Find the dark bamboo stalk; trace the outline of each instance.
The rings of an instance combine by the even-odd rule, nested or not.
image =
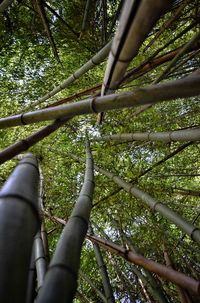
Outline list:
[[[175,192],[182,195],[188,195],[200,197],[200,191],[196,190],[185,189],[185,188],[174,187],[173,190],[173,192]]]
[[[32,249],[32,252],[30,265],[29,269],[27,285],[26,298],[26,303],[33,303],[36,296],[36,273],[35,262],[34,249]]]
[[[137,265],[141,266],[146,269],[157,274],[165,279],[166,279],[197,294],[200,294],[200,282],[196,280],[186,276],[185,274],[178,272],[173,269],[169,268],[154,261],[148,259],[138,254],[134,253],[133,252],[110,241],[99,238],[99,237],[88,235],[87,238],[93,242],[98,244],[105,249],[122,257],[128,261]]]
[[[44,283],[45,273],[46,275],[47,265],[45,255],[42,238],[41,237],[41,230],[40,232],[39,230],[34,239],[34,246],[35,264],[37,276],[37,291],[38,293]]]
[[[84,12],[83,20],[81,30],[82,32],[85,31],[86,27],[86,23],[88,16],[90,4],[90,0],[87,0],[86,3],[85,9]]]
[[[55,131],[66,123],[69,119],[67,118],[68,119],[63,118],[58,120],[34,133],[25,139],[23,139],[13,144],[1,151],[0,152],[0,164],[2,164],[7,161],[11,159],[15,156],[28,149],[35,144]]]
[[[182,79],[176,80],[161,84],[154,85],[144,88],[139,88],[132,92],[109,95],[84,100],[73,103],[40,110],[0,119],[0,128],[7,128],[13,126],[35,123],[41,121],[56,119],[62,117],[72,117],[85,114],[97,113],[114,109],[133,107],[140,105],[154,103],[195,96],[200,95],[200,75],[198,71],[195,75],[191,75]]]
[[[165,132],[151,132],[135,133],[117,134],[109,135],[101,137],[95,137],[90,141],[103,141],[108,142],[112,140],[117,141],[127,142],[136,141],[146,141],[144,140],[151,141],[160,141],[168,143],[168,142],[179,141],[199,141],[200,139],[200,127],[196,128],[191,128],[180,130],[171,131]]]
[[[94,185],[93,160],[88,141],[86,143],[86,168],[84,182],[79,197],[71,215],[64,229],[57,246],[56,251],[51,262],[42,288],[39,294],[37,303],[54,302],[64,303],[65,302],[72,302],[77,288],[77,280],[82,244],[86,234],[88,225],[89,217],[92,205],[92,201]]]
[[[115,302],[113,294],[112,288],[108,274],[107,268],[103,259],[100,248],[99,248],[98,244],[94,243],[93,242],[94,253],[95,251],[95,256],[99,269],[102,279],[103,286],[105,294],[106,299],[108,303],[113,303]],[[91,225],[90,228],[90,233],[93,234],[93,231]]]
[[[40,223],[38,211],[38,189],[39,175],[37,161],[32,154],[27,154],[15,169],[4,185],[0,193],[0,297],[2,302],[6,303],[17,302],[24,303],[26,299],[27,284],[34,236],[39,227]]]

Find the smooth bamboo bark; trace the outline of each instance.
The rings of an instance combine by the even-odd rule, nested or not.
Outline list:
[[[105,249],[122,257],[128,261],[137,265],[141,266],[146,269],[157,274],[165,279],[166,279],[197,294],[200,294],[200,281],[196,281],[195,279],[188,277],[184,274],[176,271],[176,270],[169,268],[156,262],[146,258],[127,249],[118,245],[117,245],[110,241],[99,238],[99,237],[89,235],[86,237],[90,240],[94,243],[94,242],[98,244]]]
[[[72,103],[51,108],[44,109],[17,115],[0,119],[0,128],[7,128],[13,126],[35,123],[41,121],[51,120],[63,117],[70,118],[79,115],[95,113],[116,109],[132,107],[139,105],[152,103],[152,104],[163,101],[167,101],[182,98],[196,96],[200,94],[200,72],[198,72],[185,78],[168,82],[161,84],[152,85],[148,87],[135,89],[135,91],[131,92],[116,94],[92,98]]]
[[[107,302],[109,303],[113,303],[115,302],[113,294],[112,288],[108,274],[107,268],[103,259],[100,248],[99,248],[98,244],[94,243],[93,242],[94,253],[95,251],[95,256],[99,269],[102,279],[103,286]],[[93,233],[92,227],[90,225],[90,233],[94,234]]]
[[[40,222],[38,211],[38,191],[39,175],[37,161],[32,154],[27,154],[15,169],[4,185],[0,193],[0,294],[1,302],[8,303],[18,302],[23,303],[26,301],[27,284],[34,236],[39,228]]]
[[[41,231],[38,231],[34,239],[34,247],[35,263],[37,278],[37,289],[38,293],[39,291],[42,286],[44,282],[45,274],[46,274],[47,266],[45,255],[42,238],[41,237]]]
[[[90,0],[87,0],[86,3],[84,14],[83,19],[81,30],[82,32],[85,31],[86,27],[86,23],[88,16],[90,4]]]
[[[192,128],[181,130],[172,131],[164,132],[151,132],[135,133],[117,134],[109,135],[101,137],[95,137],[90,141],[101,141],[108,142],[113,140],[114,141],[130,142],[133,141],[160,141],[168,143],[168,142],[179,141],[199,141],[200,139],[200,127],[196,128]]]
[[[128,183],[123,180],[119,177],[110,172],[95,165],[95,169],[109,178],[129,193],[130,193],[138,199],[141,200],[148,206],[153,210],[158,212],[175,224],[195,241],[199,243],[200,243],[200,229],[196,227],[192,224],[183,219],[182,217],[168,207],[154,199],[148,194],[138,188],[130,183]]]
[[[137,54],[141,45],[156,22],[172,1],[165,1],[157,0],[156,2],[153,0],[143,0],[141,1],[126,1],[123,7],[119,23],[120,24],[114,38],[109,56],[108,62],[103,82],[102,91],[102,95],[106,93],[109,89],[114,91],[118,86],[120,81],[125,73],[127,67],[130,62]]]
[[[23,139],[13,144],[1,151],[0,152],[0,164],[2,164],[7,161],[11,159],[15,156],[28,149],[32,146],[40,141],[64,125],[69,119],[67,118],[68,119],[63,118],[63,119],[56,120],[56,121],[49,125],[43,128],[29,136],[25,139]]]
[[[84,240],[87,230],[90,212],[92,207],[92,200],[94,188],[93,160],[88,141],[86,143],[86,168],[84,182],[79,197],[71,215],[64,229],[51,262],[42,288],[37,299],[37,303],[55,303],[60,302],[58,303],[72,302],[77,288],[77,280],[82,244]]]
[[[25,302],[28,303],[33,303],[36,296],[36,275],[35,260],[34,249],[32,249],[32,253],[31,258],[29,269],[27,285],[26,295],[26,299]]]
[[[97,290],[97,288],[90,278],[82,271],[80,269],[79,273],[80,277],[87,282],[96,293],[101,299],[104,303],[107,303],[107,299],[106,298],[98,288]]]

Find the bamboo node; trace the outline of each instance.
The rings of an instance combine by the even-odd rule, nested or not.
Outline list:
[[[70,219],[77,218],[81,220],[83,223],[84,221],[84,223],[88,229],[88,224],[87,220],[82,217],[83,216],[76,215],[72,215],[70,218]]]
[[[24,114],[23,112],[20,116],[20,118],[22,125],[27,125],[27,124],[24,120],[24,116],[23,118]]]
[[[95,102],[96,98],[92,98],[90,102],[90,107],[91,111],[97,114],[98,112],[97,110],[96,112],[95,106]]]

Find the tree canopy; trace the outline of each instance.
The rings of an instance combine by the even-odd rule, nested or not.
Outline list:
[[[64,224],[68,221],[78,197],[84,180],[85,168],[85,143],[88,135],[94,163],[95,177],[95,186],[90,219],[90,229],[82,247],[79,279],[75,302],[180,302],[180,295],[174,284],[138,265],[134,265],[121,257],[101,248],[103,259],[106,265],[114,299],[105,301],[105,294],[94,251],[95,242],[91,241],[93,235],[140,254],[147,258],[165,265],[171,257],[175,269],[196,280],[200,280],[200,270],[197,232],[200,228],[199,149],[200,132],[199,103],[199,54],[200,46],[199,23],[199,1],[182,0],[166,1],[170,3],[160,11],[139,43],[140,32],[133,32],[133,37],[127,41],[127,48],[135,49],[130,60],[126,61],[126,68],[119,63],[124,61],[118,54],[124,47],[116,45],[117,50],[109,66],[107,59],[111,60],[113,45],[110,41],[115,40],[122,21],[124,1],[101,0],[47,1],[38,0],[28,1],[5,1],[0,1],[0,38],[1,60],[0,70],[1,84],[1,119],[18,114],[20,122],[17,126],[0,129],[0,159],[3,159],[3,150],[20,140],[22,148],[1,165],[0,182],[2,186],[21,157],[21,151],[28,149],[39,161],[43,182],[42,194],[44,207],[43,212],[49,243],[50,255],[53,255]],[[26,138],[50,124],[44,119],[26,126],[26,113],[38,111],[42,109],[50,110],[60,108],[60,113],[71,104],[80,110],[83,100],[90,102],[90,114],[70,115],[61,119],[56,120],[49,130],[50,135],[33,145]],[[97,106],[106,98],[113,102],[110,98],[116,94],[131,97],[126,102],[132,102],[130,106],[112,110],[96,110]],[[163,205],[179,215],[190,224],[195,224],[190,236],[179,224],[175,224],[174,213],[165,217],[165,210],[161,209]],[[137,22],[138,5],[149,1],[133,1],[135,6],[131,18]],[[190,301],[181,302],[199,302],[199,295],[190,291],[186,292]],[[149,208],[148,199],[156,199],[154,206]],[[144,23],[139,19],[141,26],[149,26]],[[50,94],[56,87],[58,92]],[[146,19],[151,18],[151,11]],[[4,154],[10,155],[7,149]],[[127,184],[132,185],[126,190]]]

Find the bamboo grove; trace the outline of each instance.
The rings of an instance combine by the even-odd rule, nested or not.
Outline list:
[[[0,301],[7,303],[20,302],[24,303],[75,302],[195,303],[200,301],[200,266],[199,251],[200,237],[199,172],[200,110],[199,104],[200,86],[200,21],[199,0],[138,0],[114,1],[110,0],[44,1],[19,1],[3,0],[0,4],[1,91],[0,144],[1,183],[0,200]]]

